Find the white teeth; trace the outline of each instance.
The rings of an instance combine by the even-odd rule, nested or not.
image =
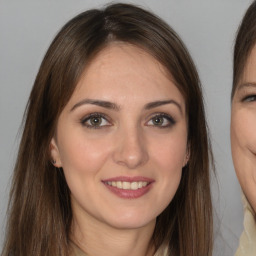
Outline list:
[[[121,188],[123,188],[122,183],[121,181],[117,181],[116,183],[116,187],[119,188],[123,189]],[[115,186],[114,182],[111,182],[111,186]]]
[[[141,181],[136,182],[118,181],[108,181],[107,184],[111,186],[116,187],[120,189],[129,190],[136,190],[146,186],[150,183],[149,182]]]
[[[147,182],[142,182],[142,187],[146,186],[147,184]]]
[[[129,182],[123,182],[123,184],[122,188],[125,189],[130,189],[131,187],[131,183]]]
[[[132,182],[131,185],[131,189],[133,190],[137,190],[138,188],[138,182]]]

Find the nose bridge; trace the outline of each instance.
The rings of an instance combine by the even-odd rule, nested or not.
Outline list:
[[[116,142],[116,146],[114,154],[114,159],[116,163],[127,166],[128,168],[133,169],[139,166],[144,164],[148,159],[148,155],[146,141],[145,136],[141,127],[137,125],[128,125],[119,129],[117,140]]]

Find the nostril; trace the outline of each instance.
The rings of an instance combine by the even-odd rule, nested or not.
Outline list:
[[[131,139],[124,141],[123,140],[120,144],[116,149],[114,153],[114,159],[116,163],[123,165],[125,165],[130,168],[135,168],[140,165],[144,163],[148,160],[148,155],[147,150],[140,141],[135,141],[135,139]]]

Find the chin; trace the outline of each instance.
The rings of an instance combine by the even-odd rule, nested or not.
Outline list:
[[[156,217],[150,217],[148,218],[144,215],[140,216],[130,215],[126,214],[128,215],[123,215],[118,217],[109,219],[104,221],[108,223],[108,225],[114,228],[121,229],[136,229],[151,225],[155,227]]]

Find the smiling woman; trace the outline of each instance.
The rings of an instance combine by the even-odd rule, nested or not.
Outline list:
[[[98,221],[105,223],[113,227],[125,229],[143,227],[146,231],[148,226],[154,226],[155,219],[167,206],[174,196],[180,182],[182,169],[186,164],[188,155],[187,140],[187,123],[184,98],[177,88],[168,78],[163,71],[159,63],[150,55],[136,46],[121,42],[115,42],[100,51],[82,75],[72,96],[60,115],[57,126],[56,135],[52,140],[51,147],[52,158],[56,161],[55,166],[62,167],[69,187],[72,192],[73,209],[81,207]],[[81,232],[87,232],[86,228],[93,223],[92,219]],[[80,227],[84,220],[84,215],[78,223]],[[79,219],[74,209],[74,216]],[[122,199],[136,199],[127,201]]]
[[[125,4],[113,4],[102,10],[92,10],[82,13],[67,23],[55,38],[44,58],[32,90],[26,112],[25,125],[15,169],[11,197],[9,222],[3,256],[16,255],[89,255],[180,256],[212,256],[212,210],[209,180],[209,162],[211,158],[211,150],[208,144],[208,140],[200,82],[194,65],[184,45],[172,29],[156,16],[140,8]]]
[[[240,239],[240,244],[236,254],[236,256],[252,256],[256,255],[256,219],[255,215],[256,209],[256,128],[256,73],[255,69],[256,65],[256,1],[254,1],[248,9],[245,15],[238,31],[234,52],[234,72],[233,77],[232,100],[231,131],[232,156],[236,173],[244,194],[243,198],[244,206],[244,231]]]

